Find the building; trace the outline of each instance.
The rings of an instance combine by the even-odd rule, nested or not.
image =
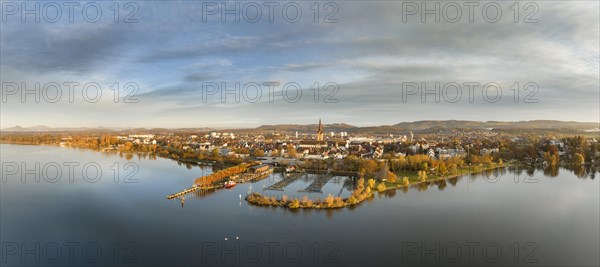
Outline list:
[[[389,180],[392,175],[394,175],[389,169],[387,162],[386,160],[384,164],[384,165],[375,176],[375,180],[381,181],[385,181]]]
[[[435,159],[436,159],[435,152],[433,148],[429,148],[427,154],[430,158]]]
[[[315,140],[303,140],[299,142],[298,147],[301,148],[309,149],[314,148],[325,148],[328,146],[327,142]]]
[[[379,158],[383,155],[384,151],[383,147],[381,146],[377,146],[373,154],[373,158]]]
[[[324,141],[323,131],[322,122],[321,124],[321,119],[319,119],[319,125],[317,131],[316,137],[316,141]]]
[[[266,171],[270,169],[270,166],[266,164],[259,164],[261,165],[256,165],[249,168],[248,170],[252,173],[261,173]]]

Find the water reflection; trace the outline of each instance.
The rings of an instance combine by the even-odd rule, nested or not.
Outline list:
[[[390,198],[395,196],[398,190],[394,189],[390,190],[387,190],[381,193],[382,194],[385,196],[387,197],[385,198]]]
[[[440,191],[444,191],[444,190],[447,186],[446,180],[442,180],[437,182],[439,192]]]
[[[585,166],[558,169],[556,178],[548,178],[544,167],[515,167],[413,186],[379,193],[359,205],[338,209],[300,210],[250,205],[238,196],[245,196],[250,190],[262,192],[263,185],[270,185],[284,178],[280,172],[256,183],[240,184],[230,190],[222,189],[191,194],[182,199],[166,200],[165,196],[190,186],[194,178],[211,173],[214,167],[209,164],[197,164],[198,168],[160,158],[155,162],[144,161],[149,155],[139,163],[138,184],[113,183],[112,176],[95,183],[24,184],[12,175],[1,188],[2,240],[15,240],[33,244],[41,240],[56,240],[57,236],[63,237],[60,241],[136,242],[141,246],[140,266],[187,266],[192,262],[199,262],[199,242],[221,242],[225,236],[240,236],[247,242],[278,242],[282,244],[295,242],[308,249],[315,242],[335,242],[340,245],[339,263],[329,266],[397,266],[399,252],[404,242],[417,242],[431,248],[451,242],[495,242],[507,249],[498,265],[514,265],[511,247],[515,242],[535,242],[541,248],[536,256],[540,265],[575,265],[598,266],[598,192],[597,167]],[[98,162],[106,169],[116,161],[124,163],[125,153],[101,155],[95,151],[29,147],[3,147],[1,152],[3,161],[28,162],[73,161]],[[324,195],[313,194],[314,198],[338,193],[342,187],[345,194],[353,189],[353,182],[337,176],[324,186]],[[313,181],[306,176],[290,186],[292,191],[304,188]],[[315,264],[310,254],[307,260],[298,261],[298,266]],[[478,265],[464,260],[455,265]],[[254,265],[270,265],[267,261]],[[69,264],[81,266],[81,261]],[[524,179],[538,182],[523,183]],[[244,261],[238,265],[252,265]],[[19,263],[8,261],[9,266]],[[69,262],[61,262],[56,265],[65,265]]]
[[[559,168],[555,166],[548,166],[544,168],[543,167],[543,172],[545,176],[550,177],[557,177],[559,173]]]

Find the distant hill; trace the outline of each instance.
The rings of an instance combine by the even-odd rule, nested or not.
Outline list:
[[[370,126],[360,127],[342,123],[330,124],[324,124],[323,126],[326,133],[331,131],[338,132],[343,131],[360,134],[366,133],[381,134],[405,131],[430,131],[444,129],[488,129],[486,128],[511,130],[514,129],[559,129],[578,130],[582,131],[600,128],[598,123],[578,122],[572,122],[549,120],[519,121],[515,122],[487,121],[443,120],[427,120],[425,121],[404,122],[393,125]],[[287,124],[283,125],[263,125],[254,129],[256,131],[301,132],[315,132],[317,128],[317,124],[302,125],[294,124]]]
[[[481,122],[483,121],[472,121],[450,120],[439,121],[437,120],[429,120],[425,121],[403,122],[394,125],[405,129],[418,130],[423,130],[435,128],[448,128],[471,129],[489,128],[500,129],[570,129],[585,130],[597,128],[599,127],[599,123],[587,122],[576,122],[568,121],[546,120],[518,121],[514,122],[492,121]]]
[[[0,131],[5,132],[65,132],[72,131],[70,132],[79,131],[113,131],[120,130],[120,128],[115,128],[97,127],[91,128],[93,127],[76,127],[72,128],[68,127],[52,128],[47,126],[41,125],[37,125],[39,126],[25,127],[17,126],[3,129]]]
[[[314,132],[318,129],[318,124],[301,125],[297,124],[282,124],[280,125],[263,125],[256,128],[253,130],[264,131],[271,131],[292,132],[296,131],[301,132]],[[350,130],[358,128],[355,126],[343,123],[334,123],[332,124],[323,124],[323,128],[327,131],[336,131],[334,132],[346,131],[350,132]]]
[[[427,120],[423,121],[404,122],[393,125],[370,126],[360,127],[343,123],[322,124],[325,132],[345,132],[357,134],[382,134],[404,132],[408,131],[423,132],[433,132],[442,129],[485,129],[490,128],[499,130],[516,131],[521,129],[538,130],[560,130],[577,131],[598,132],[600,127],[600,123],[547,120],[519,121],[514,122],[492,121],[439,120]],[[103,127],[53,128],[41,125],[29,127],[24,127],[18,126],[2,129],[1,132],[82,132],[86,131],[93,132],[143,133],[141,132],[162,133],[170,132],[191,133],[195,133],[215,131],[248,132],[283,132],[292,133],[297,131],[301,133],[314,133],[317,129],[319,124],[310,124],[306,125],[294,124],[281,124],[277,125],[263,125],[255,128],[245,129],[217,129],[205,127],[191,128],[179,128],[175,129],[163,128],[133,128]]]
[[[175,129],[161,128],[133,128],[111,127],[59,127],[55,128],[39,125],[40,126],[24,127],[18,126],[7,128],[1,129],[0,131],[5,132],[30,132],[28,133],[35,132],[121,132],[130,133],[151,132],[155,133],[162,132],[193,132],[214,131],[215,129],[206,127],[200,128],[179,128]]]

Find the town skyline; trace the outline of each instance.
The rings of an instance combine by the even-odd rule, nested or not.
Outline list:
[[[207,130],[234,130],[255,129],[267,126],[284,126],[288,125],[293,126],[308,126],[319,125],[319,123],[314,121],[311,123],[292,123],[270,124],[263,124],[244,127],[229,127],[225,126],[221,127],[213,127],[209,125],[203,126],[200,125],[188,127],[161,127],[139,126],[120,127],[112,126],[77,126],[73,127],[63,126],[51,126],[46,124],[34,125],[17,125],[4,127],[4,124],[0,130],[4,131],[25,131],[29,130],[36,131],[43,131],[48,130],[52,131],[57,130],[65,131],[74,130],[91,130],[95,129],[116,130],[145,129],[168,129],[166,130],[187,129],[202,130],[204,127]],[[323,122],[323,126],[342,125],[355,128],[368,127],[396,126],[404,124],[428,122],[433,124],[438,123],[448,123],[452,122],[465,123],[525,123],[541,123],[545,122],[554,123],[568,123],[585,124],[598,124],[595,126],[600,126],[600,121],[578,121],[572,120],[568,121],[562,120],[530,120],[508,121],[501,121],[489,120],[485,121],[469,120],[453,120],[426,120],[404,121],[392,124],[379,124],[375,123],[371,124],[354,124],[343,122]],[[464,126],[458,126],[459,128]]]

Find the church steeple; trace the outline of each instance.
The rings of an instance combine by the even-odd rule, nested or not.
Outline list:
[[[318,141],[322,141],[324,140],[323,135],[323,129],[321,119],[319,119],[319,123],[317,132],[316,136],[316,140]]]

